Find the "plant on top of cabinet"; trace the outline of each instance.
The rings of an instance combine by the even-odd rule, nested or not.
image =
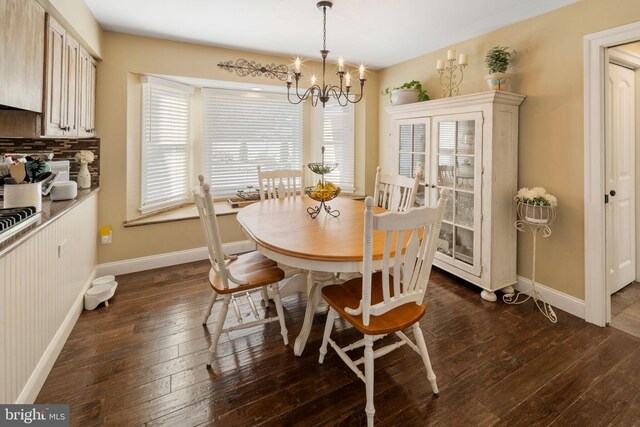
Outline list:
[[[399,105],[417,102],[420,101],[426,101],[430,99],[426,91],[422,88],[422,84],[416,80],[412,80],[411,82],[407,82],[397,87],[392,88],[388,87],[381,92],[382,95],[389,95],[391,104],[394,105]]]
[[[497,90],[508,91],[510,87],[510,83],[511,75],[506,73],[511,58],[516,52],[508,47],[498,45],[491,48],[487,53],[485,58],[485,62],[490,73],[484,77],[488,84],[489,90]]]

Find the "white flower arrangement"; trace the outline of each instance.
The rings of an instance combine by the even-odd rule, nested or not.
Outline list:
[[[542,187],[534,187],[530,189],[526,187],[522,187],[517,193],[515,197],[515,200],[522,203],[530,205],[547,206],[556,207],[558,202],[557,198],[554,195],[547,193],[546,189]]]
[[[77,163],[84,164],[82,163],[88,164],[92,163],[94,160],[94,155],[91,151],[85,150],[81,150],[75,154],[75,160]]]

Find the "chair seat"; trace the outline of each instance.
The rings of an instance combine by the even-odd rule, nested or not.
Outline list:
[[[236,259],[231,261],[227,264],[227,268],[230,274],[237,279],[246,281],[249,283],[240,285],[229,280],[229,289],[224,289],[220,276],[212,269],[209,274],[209,280],[211,285],[216,292],[220,294],[227,294],[252,289],[279,282],[286,276],[282,269],[278,268],[277,263],[267,258],[258,252],[251,252],[246,254],[241,255]]]
[[[347,313],[344,308],[357,308],[362,297],[362,278],[358,277],[341,284],[327,286],[322,289],[323,298],[339,315],[350,323],[363,334],[370,335],[386,334],[402,330],[418,321],[426,313],[424,304],[418,305],[411,303],[400,306],[380,316],[370,316],[369,326],[364,326],[362,319],[362,315],[354,316]],[[378,272],[372,275],[371,296],[371,306],[383,301],[382,282],[382,273]],[[390,283],[393,283],[393,277],[390,275]],[[390,295],[393,296],[393,288]]]

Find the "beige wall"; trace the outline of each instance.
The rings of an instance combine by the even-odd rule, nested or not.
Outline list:
[[[99,224],[113,226],[113,243],[109,245],[100,245],[98,253],[99,263],[110,262],[205,246],[197,220],[191,220],[129,228],[123,228],[122,223],[131,214],[127,212],[127,195],[137,190],[130,185],[138,174],[140,142],[139,122],[140,106],[135,100],[139,85],[136,74],[161,74],[250,83],[278,85],[283,83],[269,78],[242,78],[233,73],[219,69],[216,65],[219,61],[245,58],[264,63],[290,63],[291,58],[282,58],[199,45],[162,40],[105,31],[102,44],[102,62],[98,65],[97,107],[96,129],[101,141],[101,187],[99,209]],[[369,72],[365,100],[356,107],[356,143],[359,148],[360,157],[357,161],[357,174],[362,174],[366,183],[373,182],[377,160],[377,134],[378,88],[376,72]],[[245,239],[233,215],[219,217],[223,241],[230,242]],[[318,64],[306,63],[305,71],[309,76],[312,72],[321,73]]]
[[[93,56],[100,58],[103,33],[102,29],[90,10],[83,0],[37,0],[50,13],[69,31],[78,39]]]
[[[508,71],[514,73],[513,91],[527,96],[520,109],[519,186],[543,186],[559,198],[558,216],[550,238],[538,240],[537,281],[578,298],[584,298],[584,290],[583,131],[583,36],[588,34],[640,20],[640,9],[637,0],[584,0],[571,5],[448,47],[469,54],[469,63],[462,86],[462,92],[468,94],[486,90],[483,77],[487,72],[484,62],[486,51],[494,45],[508,45],[518,52]],[[446,58],[446,48],[382,70],[379,75],[380,87],[394,86],[413,79],[421,80],[432,98],[440,98],[436,60]],[[520,234],[518,245],[518,274],[527,277],[531,276],[531,234]],[[384,109],[388,104],[386,100],[380,103],[379,114],[380,158],[384,159],[389,146],[390,130],[389,118]]]
[[[630,43],[619,46],[621,48],[627,51],[640,55],[640,42],[636,42],[634,43]]]

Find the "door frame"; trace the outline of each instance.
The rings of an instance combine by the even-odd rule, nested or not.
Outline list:
[[[584,263],[585,285],[585,320],[600,326],[605,326],[607,321],[607,309],[606,262],[606,239],[604,198],[605,190],[605,165],[604,161],[605,145],[605,82],[608,76],[607,67],[609,61],[607,48],[622,44],[640,40],[640,21],[584,36],[583,42],[584,64]]]

